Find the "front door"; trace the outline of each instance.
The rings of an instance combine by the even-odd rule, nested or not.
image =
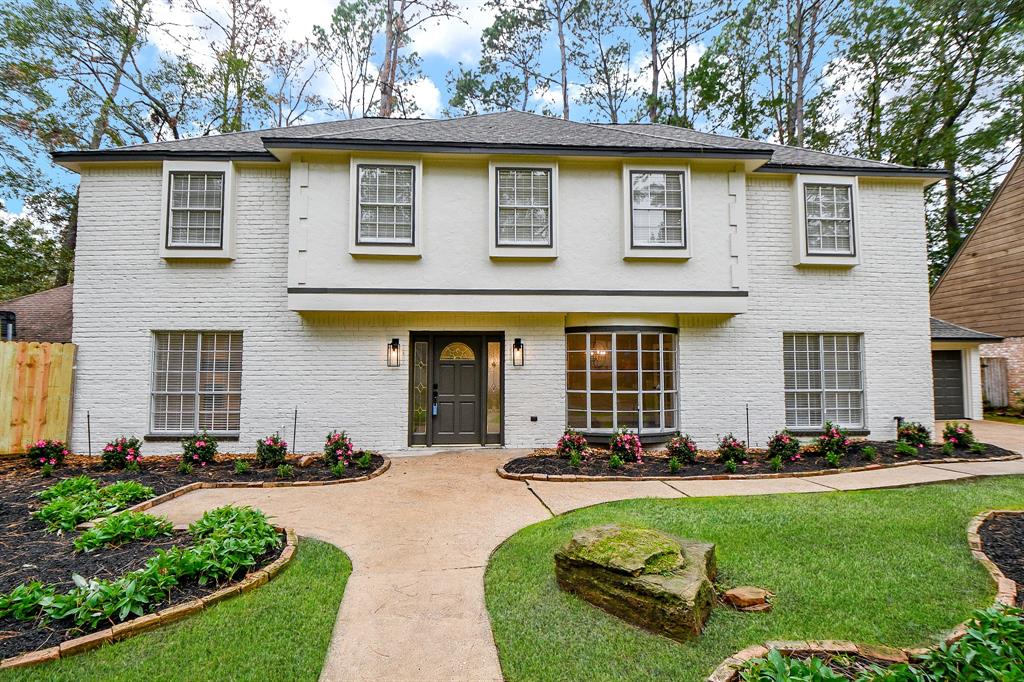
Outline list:
[[[480,337],[442,337],[434,338],[434,357],[432,422],[433,444],[481,444],[481,418],[482,394]]]

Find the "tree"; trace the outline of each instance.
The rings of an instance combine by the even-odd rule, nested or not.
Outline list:
[[[416,58],[408,54],[403,55],[402,50],[407,45],[410,32],[427,22],[440,18],[458,18],[458,6],[451,0],[384,0],[384,48],[383,60],[378,70],[378,83],[380,98],[378,115],[387,119],[393,114],[397,105],[401,106],[403,99],[399,90],[402,81],[410,82],[409,74],[415,70]]]
[[[31,214],[30,209],[25,216],[0,217],[0,301],[29,294],[60,285],[59,271],[66,266],[65,255],[62,251],[58,233],[60,228],[48,224]]]
[[[691,89],[692,80],[690,75],[695,64],[691,63],[691,50],[696,50],[714,29],[732,14],[718,0],[678,0],[674,10],[668,17],[663,32],[664,53],[659,59],[664,75],[662,89],[665,94],[657,93],[658,107],[662,122],[692,128],[695,122]]]
[[[594,107],[603,118],[618,124],[621,111],[635,91],[635,80],[630,68],[630,43],[623,37],[618,37],[618,32],[625,26],[626,18],[625,13],[626,7],[623,0],[588,0],[574,16],[571,24],[573,37],[569,58],[583,76],[584,82],[580,97],[581,103]]]
[[[342,0],[334,10],[331,23],[327,28],[315,26],[316,47],[323,60],[333,68],[328,71],[341,95],[339,104],[348,118],[366,114],[376,104],[376,80],[374,76],[374,40],[383,26],[384,8],[382,0]]]

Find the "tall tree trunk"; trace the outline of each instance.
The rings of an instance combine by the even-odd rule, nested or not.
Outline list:
[[[945,207],[944,205],[945,223],[944,227],[946,260],[947,264],[955,253],[960,244],[961,236],[957,212],[956,177],[955,179],[956,165],[955,152],[951,154],[947,152],[944,162],[944,168],[948,174],[944,181]]]
[[[61,235],[61,247],[62,257],[55,272],[55,286],[62,286],[71,282],[74,265],[74,256],[77,244],[78,209],[80,194],[80,185],[76,190],[74,203],[70,212],[68,222]]]
[[[658,43],[659,27],[653,0],[643,0],[643,6],[647,14],[650,38],[651,62],[651,91],[648,103],[648,116],[651,123],[657,122],[659,114],[660,65],[659,60]]]
[[[562,9],[560,6],[556,18],[557,32],[559,44],[560,56],[560,82],[562,93],[562,118],[569,121],[569,107],[568,78],[567,74],[568,68],[566,52],[566,44],[564,30],[564,24],[565,18],[562,14]]]

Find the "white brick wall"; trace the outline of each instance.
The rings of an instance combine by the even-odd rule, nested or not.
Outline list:
[[[392,449],[407,443],[408,332],[422,330],[505,331],[507,354],[515,336],[526,340],[526,367],[516,368],[506,356],[506,444],[516,447],[551,445],[564,427],[564,316],[557,314],[297,313],[287,309],[288,169],[243,167],[237,173],[235,262],[169,262],[158,256],[161,173],[157,166],[83,171],[80,232],[76,268],[74,340],[79,346],[71,438],[74,451],[86,452],[86,411],[92,414],[92,452],[116,434],[148,432],[152,329],[242,330],[244,334],[241,442],[223,444],[224,451],[250,451],[257,438],[279,429],[290,439],[293,409],[299,408],[298,449],[317,451],[330,428],[346,428],[361,446]],[[682,427],[707,445],[726,430],[744,436],[744,405],[750,403],[751,441],[761,443],[783,423],[782,338],[783,331],[849,331],[865,333],[868,425],[876,435],[890,437],[894,414],[928,423],[932,411],[922,190],[909,184],[862,180],[859,233],[863,264],[849,271],[792,267],[792,178],[753,176],[746,181],[746,240],[749,256],[750,312],[730,318],[681,316]],[[403,362],[398,370],[385,367],[385,344],[394,336],[402,338]],[[146,443],[147,453],[176,452],[177,443]]]

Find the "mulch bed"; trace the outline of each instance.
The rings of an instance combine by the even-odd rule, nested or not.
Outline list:
[[[0,459],[0,593],[6,593],[19,584],[36,580],[58,585],[60,590],[74,587],[72,574],[88,578],[112,579],[139,568],[160,549],[192,545],[192,537],[185,531],[176,531],[170,536],[128,543],[115,548],[100,549],[87,553],[74,553],[72,542],[78,532],[59,534],[49,532],[29,514],[43,505],[34,494],[64,478],[85,474],[96,479],[101,485],[121,480],[134,480],[151,487],[159,495],[196,481],[239,482],[277,481],[276,469],[259,469],[254,466],[245,474],[234,474],[233,458],[225,457],[206,467],[196,467],[190,476],[177,473],[177,457],[145,457],[140,472],[104,470],[93,457],[70,456],[51,478],[44,478],[21,458]],[[52,646],[85,633],[65,621],[43,623],[0,618],[0,659]],[[154,611],[210,594],[225,585],[186,584],[177,587],[166,602],[152,607]],[[296,480],[337,480],[321,460],[308,468],[295,468]],[[372,473],[384,464],[384,458],[374,454],[370,468],[347,467],[344,478],[353,478]],[[262,557],[257,568],[265,566],[280,556],[284,543],[283,535],[281,548]]]
[[[982,525],[979,531],[982,540],[984,552],[997,566],[1005,576],[1018,584],[1017,604],[1024,607],[1024,513],[1019,514],[996,514]]]
[[[723,464],[716,461],[715,452],[701,452],[695,464],[683,464],[674,475],[669,469],[669,459],[665,451],[645,452],[642,463],[626,463],[618,469],[610,469],[608,450],[593,449],[578,468],[573,468],[568,458],[560,458],[552,449],[540,449],[528,456],[514,459],[504,465],[505,471],[512,474],[536,474],[582,476],[673,477],[708,477],[728,474]],[[846,457],[841,460],[839,468],[849,468],[870,465],[892,466],[899,463],[946,458],[941,446],[931,445],[920,449],[914,456],[896,454],[893,441],[860,441],[852,445]],[[785,463],[781,472],[773,472],[762,451],[752,451],[745,463],[738,463],[734,475],[811,473],[832,470],[823,459],[810,452],[801,452],[801,460]],[[983,453],[973,453],[965,449],[955,451],[954,458],[983,460],[990,458],[1016,455],[1012,451],[992,445],[986,445]],[[877,452],[874,461],[865,460],[860,451],[867,445],[875,447]]]

